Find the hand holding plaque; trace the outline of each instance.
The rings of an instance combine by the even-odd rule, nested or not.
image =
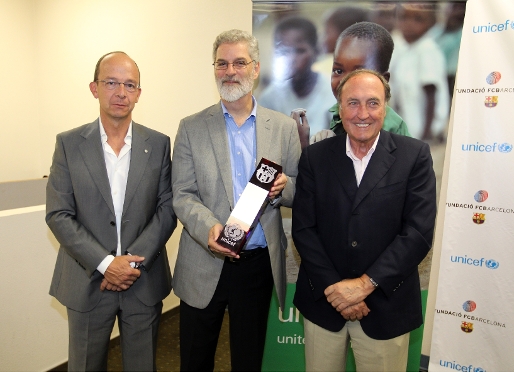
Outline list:
[[[249,182],[245,188],[240,198],[228,219],[217,241],[220,245],[231,250],[237,254],[239,254],[250,238],[258,221],[268,202],[268,195],[275,181],[282,172],[282,167],[275,163],[266,159],[262,158]]]

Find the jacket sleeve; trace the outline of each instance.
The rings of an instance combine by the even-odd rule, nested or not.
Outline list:
[[[340,276],[327,253],[318,232],[317,224],[315,176],[313,170],[313,166],[310,161],[309,156],[309,147],[303,151],[298,167],[298,175],[293,206],[292,221],[292,234],[295,245],[301,257],[301,263],[307,274],[315,299],[324,298],[324,290],[329,286],[341,280]]]
[[[423,144],[418,153],[415,164],[409,173],[402,216],[402,227],[400,232],[368,269],[365,272],[376,281],[386,296],[391,296],[396,289],[401,285],[403,280],[412,273],[430,250],[433,238],[436,210],[436,182],[429,148],[428,144]]]
[[[77,214],[74,190],[70,174],[65,145],[62,135],[57,135],[56,144],[46,190],[46,222],[57,240],[61,246],[79,265],[85,269],[88,276],[91,277],[100,263],[106,256],[110,254],[109,250],[101,245],[98,241],[81,223],[77,221]]]
[[[193,239],[211,254],[213,254],[208,247],[208,238],[209,230],[216,224],[224,224],[215,217],[212,211],[205,206],[200,197],[192,151],[187,132],[184,120],[182,120],[179,126],[175,141],[173,153],[173,158],[174,166],[172,170],[172,181],[174,197],[173,202],[173,206],[178,218],[184,226]]]

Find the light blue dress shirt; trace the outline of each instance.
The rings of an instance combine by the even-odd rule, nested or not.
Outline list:
[[[224,115],[227,131],[230,154],[232,174],[234,201],[235,206],[255,170],[256,162],[256,110],[257,104],[255,98],[252,96],[253,104],[253,108],[251,114],[246,120],[244,124],[238,127],[233,118],[228,112],[225,106],[221,103],[222,108]],[[267,243],[260,221],[256,226],[254,231],[249,241],[246,246],[245,250],[266,247]]]

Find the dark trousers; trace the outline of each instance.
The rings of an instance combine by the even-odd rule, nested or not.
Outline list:
[[[214,359],[219,335],[226,307],[229,311],[229,321],[231,365],[233,371],[261,371],[268,316],[273,284],[273,279],[268,249],[263,249],[258,254],[246,260],[242,259],[237,262],[225,261],[218,284],[212,299],[205,309],[194,308],[182,301],[180,307],[180,339],[181,371],[205,371],[214,369]]]
[[[158,328],[162,310],[162,301],[153,306],[147,306],[141,302],[130,289],[121,292],[105,291],[98,305],[91,311],[82,313],[67,308],[69,328],[69,350],[68,371],[106,371],[109,340],[116,318],[118,317],[123,365],[124,371],[156,371],[155,358]]]

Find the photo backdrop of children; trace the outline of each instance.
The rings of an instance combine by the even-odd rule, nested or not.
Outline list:
[[[391,33],[395,46],[389,69],[392,94],[391,106],[406,122],[411,136],[428,141],[445,140],[451,96],[453,86],[465,8],[465,2],[359,2],[356,6],[353,2],[279,3],[254,3],[254,23],[253,32],[260,42],[261,54],[261,79],[254,93],[261,104],[289,115],[291,110],[305,106],[311,127],[311,134],[320,128],[329,129],[330,121],[319,122],[328,116],[318,106],[322,100],[327,111],[335,102],[335,98],[327,93],[328,89],[320,86],[332,76],[333,55],[337,36],[350,25],[363,21],[378,23]]]
[[[343,2],[290,3],[254,2],[253,17],[253,33],[259,41],[261,54],[261,71],[259,84],[255,88],[254,93],[260,105],[291,115],[292,110],[304,109],[310,128],[307,139],[322,130],[333,135],[329,130],[341,135],[336,99],[331,91],[343,75],[357,68],[375,69],[389,79],[392,96],[383,129],[420,139],[430,143],[439,192],[442,173],[448,121],[465,10],[465,1],[413,2]],[[296,281],[296,257],[291,238],[288,250],[288,281]],[[420,267],[423,290],[428,287],[430,264],[430,254]],[[355,28],[337,43],[340,33],[350,26],[363,21],[381,25],[380,29],[367,23]],[[290,224],[290,212],[283,211],[284,225],[287,232]],[[388,45],[391,38],[394,43],[394,49],[391,56]],[[383,38],[386,30],[392,37]]]

